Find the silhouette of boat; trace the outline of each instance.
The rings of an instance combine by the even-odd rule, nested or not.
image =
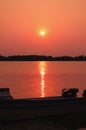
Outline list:
[[[39,117],[54,116],[62,115],[67,114],[81,112],[86,112],[86,98],[80,97],[76,97],[76,93],[78,92],[78,89],[74,88],[76,89],[72,88],[67,90],[67,89],[62,90],[62,96],[58,97],[59,96],[53,97],[37,98],[20,99],[13,99],[13,98],[10,94],[9,88],[1,88],[0,91],[0,120],[4,121],[15,120],[30,119]]]

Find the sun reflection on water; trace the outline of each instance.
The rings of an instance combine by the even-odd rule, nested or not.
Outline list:
[[[46,68],[46,63],[44,62],[40,62],[39,66],[40,70],[41,80],[41,97],[45,97],[45,80]]]

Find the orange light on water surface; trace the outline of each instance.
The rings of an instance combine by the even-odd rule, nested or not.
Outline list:
[[[45,64],[46,66],[45,62],[40,62],[39,66],[40,70],[41,80],[41,97],[45,97],[45,73],[46,75]]]

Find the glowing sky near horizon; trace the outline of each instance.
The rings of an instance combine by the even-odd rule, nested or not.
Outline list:
[[[56,56],[61,55],[73,55],[71,56],[78,55],[86,55],[86,0],[0,0],[0,54],[3,55],[17,55],[28,54],[49,55]],[[40,30],[45,30],[43,31],[47,33],[45,36],[40,35]]]

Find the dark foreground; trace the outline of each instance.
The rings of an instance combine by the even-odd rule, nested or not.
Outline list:
[[[0,130],[80,130],[80,128],[86,128],[86,98],[81,97],[81,98],[72,97],[68,98],[63,96],[69,96],[66,94],[69,94],[70,95],[78,89],[70,89],[66,92],[62,93],[62,97],[53,97],[39,98],[21,99],[14,99],[10,97],[8,88],[4,88],[4,89],[5,90],[1,89],[1,94],[3,91],[4,95],[4,97],[2,93],[1,97],[0,104]],[[73,91],[72,92],[71,94],[69,90]]]
[[[81,112],[83,113],[81,113],[74,113],[63,115],[61,117],[61,115],[57,117],[58,116],[43,117],[45,118],[41,117],[43,118],[37,118],[26,120],[9,121],[8,122],[6,121],[7,122],[3,121],[3,123],[1,120],[0,125],[0,130],[80,130],[78,129],[83,130],[79,128],[86,128],[86,113]]]

